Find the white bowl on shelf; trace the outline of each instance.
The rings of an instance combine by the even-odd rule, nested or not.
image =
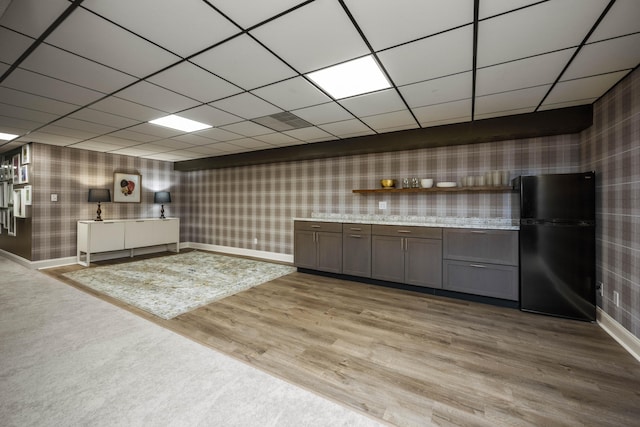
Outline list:
[[[422,188],[431,188],[433,185],[433,179],[421,179],[420,183]]]

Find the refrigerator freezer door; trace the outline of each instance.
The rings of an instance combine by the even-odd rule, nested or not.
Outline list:
[[[545,175],[537,176],[521,176],[521,199],[521,218],[527,218],[549,220],[555,219],[568,220],[595,220],[595,176],[593,172],[585,173]]]
[[[522,310],[587,321],[594,321],[596,316],[595,299],[595,230],[593,226],[587,226],[547,223],[527,225],[523,223],[520,228],[520,301]]]

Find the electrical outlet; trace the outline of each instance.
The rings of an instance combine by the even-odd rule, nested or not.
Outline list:
[[[604,295],[604,283],[602,282],[598,282],[599,288],[599,293],[602,298]]]
[[[382,210],[386,210],[387,208],[387,202],[385,201],[379,201],[379,209]]]
[[[619,302],[620,304],[619,297],[619,292],[615,291],[613,291],[613,301],[616,307],[619,307]]]
[[[256,236],[253,240],[253,244],[258,244],[258,239]]]
[[[58,200],[58,195],[56,194],[52,194],[50,195],[51,197],[51,202],[57,202]]]

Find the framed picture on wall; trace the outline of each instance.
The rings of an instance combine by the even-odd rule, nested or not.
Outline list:
[[[15,218],[13,214],[13,210],[11,209],[7,211],[8,213],[7,222],[8,220],[8,235],[12,236],[16,236],[16,225]]]
[[[25,165],[31,163],[31,152],[30,145],[28,144],[22,146],[21,155],[21,164]]]
[[[22,165],[24,166],[20,166],[19,183],[23,184],[24,183],[28,183],[29,181],[29,166],[27,165]]]
[[[119,173],[117,171],[114,175],[114,181],[113,202],[125,202],[137,203],[141,202],[141,175],[137,174]]]
[[[24,197],[24,201],[25,205],[32,205],[32,187],[31,185],[27,185],[23,187]]]
[[[20,154],[15,154],[12,158],[12,164],[11,162],[12,172],[12,178],[14,183],[18,183],[19,182],[20,162]]]

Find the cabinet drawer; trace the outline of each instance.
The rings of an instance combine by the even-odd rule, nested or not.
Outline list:
[[[444,229],[443,252],[443,258],[449,259],[510,265],[514,266],[518,266],[518,231],[502,230],[468,229]]]
[[[343,234],[348,235],[371,235],[371,224],[358,224],[346,223],[342,225],[342,230]]]
[[[404,226],[372,225],[372,234],[376,235],[387,236],[412,237],[438,239],[442,239],[442,229],[440,228],[413,226]]]
[[[444,274],[443,277],[443,288],[449,290],[466,293],[516,301],[518,300],[518,268],[513,266],[474,263],[458,261],[444,260],[443,265]]]
[[[301,221],[294,221],[294,230],[315,231],[336,232],[341,233],[342,231],[342,223],[323,222]]]

